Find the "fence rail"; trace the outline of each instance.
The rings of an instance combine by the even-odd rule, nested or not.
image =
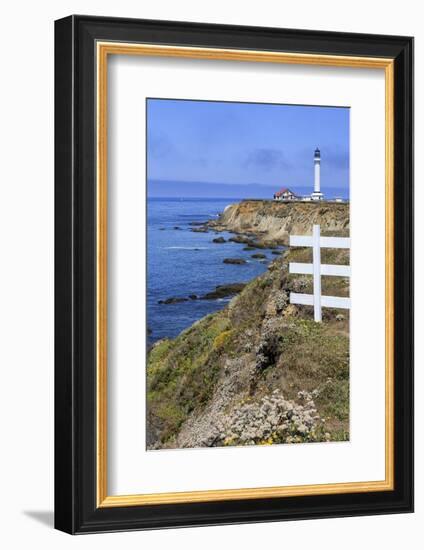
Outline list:
[[[339,308],[344,309],[350,309],[350,298],[346,297],[341,297],[329,296],[321,295],[321,305],[325,307]],[[290,297],[292,303],[300,305],[314,305],[314,296],[310,294],[292,293]]]
[[[346,265],[321,264],[320,269],[321,275],[330,276],[335,276],[350,277],[351,272],[350,270],[350,266]],[[309,274],[313,275],[313,265],[305,263],[290,263],[290,273],[297,274]]]
[[[321,248],[343,248],[347,249],[350,248],[350,238],[338,237],[319,237],[319,243]],[[290,236],[290,246],[305,247],[312,247],[314,244],[314,236]],[[320,227],[319,225],[313,227]]]
[[[290,303],[298,305],[310,305],[314,306],[314,319],[317,323],[322,321],[322,307],[328,307],[346,309],[350,309],[350,298],[345,297],[325,296],[321,295],[321,276],[334,276],[351,277],[351,269],[349,265],[343,265],[321,264],[321,248],[337,248],[350,249],[350,238],[332,237],[322,237],[320,234],[320,225],[313,225],[313,236],[298,236],[294,235],[290,236],[290,246],[303,247],[312,247],[313,253],[313,263],[301,263],[291,262],[289,265],[289,272],[293,274],[304,274],[313,275],[313,294],[290,293]]]

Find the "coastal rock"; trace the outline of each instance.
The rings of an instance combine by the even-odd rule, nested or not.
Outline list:
[[[182,229],[178,226],[174,226],[174,230],[180,230]]]
[[[189,297],[189,299],[194,300],[198,299],[198,296],[194,294],[190,294]]]
[[[265,259],[266,257],[266,255],[261,253],[256,253],[250,256],[253,258],[256,259]]]
[[[208,228],[204,227],[194,227],[190,230],[193,232],[200,233],[208,233]]]
[[[248,236],[244,235],[237,235],[228,239],[230,242],[245,244],[246,246],[243,250],[264,249],[276,249],[278,245],[276,242],[269,240],[257,240],[253,234]],[[257,236],[261,236],[259,231]]]
[[[273,250],[272,249],[271,254],[276,255],[281,255],[282,253],[281,251],[277,250]]]
[[[251,246],[258,249],[275,249],[277,248],[277,244],[271,241],[253,241],[252,243],[251,241]]]
[[[217,237],[212,240],[213,243],[225,243],[226,241],[226,239],[222,237]]]
[[[231,242],[237,243],[250,244],[251,240],[251,239],[245,236],[241,235],[237,235],[233,237],[230,237],[228,240]]]
[[[171,297],[164,300],[159,300],[158,303],[161,304],[173,304],[177,303],[186,302],[188,301],[188,298],[176,297]]]
[[[246,285],[246,283],[233,283],[235,284],[221,285],[216,287],[215,290],[208,293],[204,295],[201,299],[207,300],[212,299],[216,299],[234,295],[242,291]]]
[[[224,265],[225,264],[229,264],[240,265],[248,263],[245,260],[241,258],[227,258],[223,260]]]

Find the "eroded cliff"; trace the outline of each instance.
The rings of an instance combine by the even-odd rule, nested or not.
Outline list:
[[[327,235],[349,236],[349,203],[323,202],[281,202],[265,200],[244,200],[228,206],[217,220],[207,223],[217,230],[224,230],[247,234],[251,233],[265,240],[275,241],[288,246],[289,234],[311,234],[313,224],[320,224],[322,234]]]

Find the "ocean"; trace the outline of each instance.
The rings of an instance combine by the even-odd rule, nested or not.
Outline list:
[[[267,264],[251,257],[255,253],[265,253],[268,260],[276,259],[269,250],[243,251],[244,244],[229,242],[217,244],[211,241],[219,235],[227,239],[234,234],[223,232],[216,234],[213,230],[206,233],[193,232],[191,222],[204,222],[215,218],[229,205],[241,199],[203,199],[151,198],[148,201],[147,220],[148,224],[147,243],[147,322],[149,330],[148,340],[150,344],[162,338],[173,338],[201,318],[222,308],[230,301],[231,297],[212,300],[190,300],[186,302],[159,305],[158,301],[174,297],[186,298],[191,294],[201,296],[213,290],[219,285],[249,281],[267,270]],[[248,263],[241,265],[223,264],[224,258],[244,258]]]

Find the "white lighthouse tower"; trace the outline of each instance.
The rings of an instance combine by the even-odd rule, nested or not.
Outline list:
[[[320,165],[321,161],[320,150],[316,147],[314,154],[314,191],[311,195],[312,200],[323,200],[323,195],[320,190]]]

